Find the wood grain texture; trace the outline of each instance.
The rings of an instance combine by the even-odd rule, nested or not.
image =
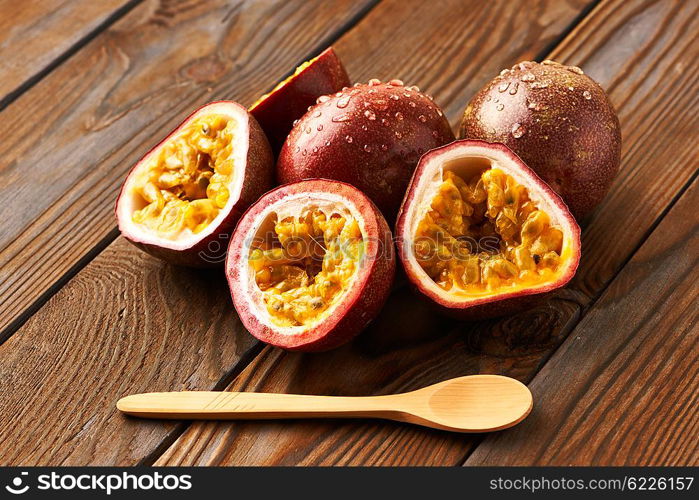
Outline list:
[[[596,305],[531,383],[531,388],[538,403],[530,418],[517,428],[505,433],[489,436],[468,459],[466,465],[699,465],[699,286],[699,219],[696,208],[699,203],[699,182],[694,182],[609,287]]]
[[[503,66],[531,56],[548,45],[575,17],[584,5],[541,2],[528,12],[509,2],[494,2],[485,10],[464,2],[421,4],[398,2],[383,2],[335,45],[351,73],[361,79],[398,77],[427,90],[447,111],[454,123],[470,95]],[[489,324],[474,324],[448,334],[454,325],[435,316],[405,288],[395,293],[378,319],[356,342],[337,351],[320,355],[287,354],[269,348],[231,385],[230,390],[346,395],[384,394],[405,391],[464,374],[493,371],[493,367],[481,363],[496,360],[470,354],[471,344]],[[459,463],[465,452],[457,446],[462,438],[438,431],[416,430],[406,425],[363,422],[287,422],[283,423],[195,424],[159,459],[158,464],[426,464]],[[526,321],[556,320],[547,316],[545,308]],[[507,346],[498,346],[499,351],[511,356]],[[525,365],[527,357],[519,357],[516,361]]]
[[[182,423],[143,422],[125,418],[114,409],[117,399],[129,393],[150,390],[188,390],[214,387],[255,344],[222,298],[228,293],[225,278],[218,272],[196,272],[163,264],[139,252],[130,252],[130,245],[120,238],[73,279],[12,337],[0,347],[0,378],[3,388],[0,392],[0,465],[135,464],[147,457],[162,440],[181,429]]]
[[[162,264],[119,238],[67,284],[0,347],[0,463],[17,465],[60,464],[126,465],[144,462],[185,427],[183,423],[141,422],[118,415],[114,402],[126,394],[148,390],[215,389],[226,382],[257,348],[253,338],[245,332],[235,316],[223,272],[197,272]],[[25,188],[47,187],[46,197],[60,194],[47,188],[58,184],[71,187],[32,227],[32,231],[51,228],[59,231],[13,257],[20,270],[2,275],[18,284],[35,277],[27,290],[56,278],[50,266],[61,268],[67,247],[83,253],[94,244],[90,217],[100,215],[106,234],[114,224],[109,195],[121,182],[134,148],[146,149],[194,103],[225,96],[251,100],[332,35],[360,8],[357,2],[277,3],[227,3],[212,11],[198,3],[178,12],[151,3],[136,11],[75,56],[79,67],[62,66],[30,91],[55,84],[58,94],[42,102],[45,110],[21,99],[17,100],[50,122],[29,134],[45,134],[45,140],[60,150],[52,152],[44,144],[38,147],[53,160],[53,164],[32,165],[33,149],[13,135],[12,145],[2,144],[24,160],[7,165],[1,172],[7,180],[21,181],[20,165],[38,175]],[[188,80],[188,75],[212,76],[210,65],[197,58],[203,52],[226,58],[227,69],[209,82]],[[68,166],[63,175],[56,177],[56,165]],[[184,41],[196,45],[178,55]],[[13,226],[3,223],[3,232]]]
[[[319,51],[375,0],[326,2],[321,0],[252,2],[217,0],[190,2],[163,0],[145,2],[103,33],[0,113],[0,207],[3,223],[0,229],[0,341],[25,319],[22,313],[52,293],[74,266],[80,267],[96,248],[100,250],[115,237],[114,202],[123,178],[134,162],[200,104],[225,97],[248,105],[306,58]]]
[[[11,94],[16,93],[22,86],[42,73],[71,51],[73,47],[105,24],[109,24],[110,19],[127,9],[139,0],[39,0],[20,2],[13,0],[0,0],[0,90],[0,103],[5,102]]]
[[[583,240],[583,261],[574,281],[553,299],[519,315],[494,321],[456,325],[436,319],[409,296],[393,296],[378,322],[352,344],[334,352],[318,356],[282,353],[268,348],[231,384],[230,389],[347,395],[384,394],[423,386],[451,377],[475,373],[498,373],[529,381],[570,332],[658,222],[697,169],[693,148],[697,141],[696,86],[697,24],[696,3],[611,1],[601,4],[551,55],[563,61],[579,65],[610,90],[611,99],[619,111],[624,139],[622,171],[608,197],[587,225]],[[291,422],[287,423],[197,424],[188,429],[156,463],[162,464],[441,465],[461,463],[479,441],[475,439],[395,424]],[[578,369],[573,360],[565,373]],[[445,102],[438,93],[437,102]]]

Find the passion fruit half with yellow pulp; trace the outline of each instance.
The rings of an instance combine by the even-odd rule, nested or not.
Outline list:
[[[387,220],[393,223],[410,178],[421,155],[431,149],[453,141],[454,135],[441,109],[415,86],[406,87],[400,79],[384,83],[375,79],[366,84],[359,84],[332,95],[319,97],[317,104],[310,109],[294,127],[286,140],[277,162],[277,177],[280,182],[287,183],[309,178],[328,178],[352,184],[368,195],[382,211]]]
[[[531,303],[532,298],[563,286],[573,277],[580,259],[580,230],[568,208],[557,194],[504,145],[477,141],[461,140],[427,153],[420,161],[405,197],[397,222],[398,253],[408,277],[414,287],[445,313],[460,319],[478,319],[514,313]]]
[[[330,46],[318,56],[300,65],[292,75],[280,83],[270,92],[262,96],[250,107],[250,111],[260,124],[267,136],[274,152],[278,154],[295,121],[299,119],[316,100],[320,96],[337,92],[350,85],[350,79],[340,59]]]
[[[123,185],[116,204],[116,215],[120,231],[125,238],[141,249],[159,258],[175,264],[196,267],[210,267],[223,263],[230,235],[243,211],[273,185],[273,156],[268,142],[261,128],[245,108],[234,102],[220,101],[207,104],[195,112],[148,153],[132,168]]]
[[[384,218],[374,204],[359,190],[347,184],[326,180],[306,180],[277,188],[266,194],[245,213],[233,235],[226,262],[226,273],[235,307],[245,327],[258,339],[283,349],[303,351],[319,351],[331,349],[348,341],[361,331],[374,319],[388,297],[395,270],[395,259],[391,232]]]

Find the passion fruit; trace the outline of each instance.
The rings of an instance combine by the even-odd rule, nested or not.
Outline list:
[[[319,351],[331,349],[348,341],[365,328],[375,317],[388,297],[395,270],[395,258],[391,232],[379,210],[362,192],[350,185],[329,180],[313,179],[282,186],[267,193],[244,214],[232,237],[226,262],[226,272],[234,304],[241,320],[250,333],[262,341],[288,350]]]
[[[277,162],[277,178],[283,183],[318,177],[333,179],[352,184],[368,195],[381,210],[388,220],[393,222],[411,176],[421,155],[431,149],[453,141],[453,133],[441,109],[416,87],[405,87],[399,79],[384,83],[374,79],[367,84],[358,84],[330,96],[322,96],[294,127],[285,142]]]
[[[128,174],[118,197],[115,210],[119,228],[124,237],[139,248],[157,257],[175,264],[196,267],[210,267],[222,264],[230,235],[243,211],[273,185],[274,159],[267,139],[255,119],[239,104],[228,101],[218,101],[206,105],[197,110],[141,159]]]
[[[433,150],[422,157],[409,186],[397,222],[398,253],[408,278],[414,287],[445,313],[460,319],[479,319],[514,313],[529,304],[532,298],[565,285],[574,275],[580,259],[580,230],[569,210],[558,195],[504,145],[470,140],[459,140],[449,145]]]
[[[250,107],[251,114],[255,117],[265,132],[275,154],[278,154],[295,121],[301,117],[319,96],[334,93],[350,85],[350,79],[341,61],[333,49],[329,47],[315,58],[308,61],[299,66],[291,76],[280,83],[269,93],[264,95]]]
[[[503,143],[511,149],[562,197],[578,220],[585,218],[603,199],[619,169],[621,141],[619,120],[604,90],[579,68],[547,60],[542,63],[525,61],[503,71],[474,96],[464,112],[460,134],[462,138],[483,140]]]

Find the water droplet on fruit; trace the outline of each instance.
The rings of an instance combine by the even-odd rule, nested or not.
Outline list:
[[[322,131],[323,129],[323,125],[321,124],[320,123],[317,127],[317,131]]]
[[[572,86],[568,86],[568,90],[570,91],[574,91],[574,87]]]
[[[519,84],[518,82],[514,82],[514,83],[510,88],[509,93],[510,95],[514,95],[517,93]]]
[[[331,145],[331,142],[328,140],[325,141],[325,146],[327,147]]]
[[[497,86],[497,88],[498,92],[503,93],[507,90],[510,84],[510,82],[504,82]]]
[[[422,114],[418,116],[418,120],[423,123],[424,123],[428,120],[427,119],[424,114],[423,116]]]
[[[343,115],[339,115],[332,118],[332,122],[336,122],[336,123],[348,121],[349,119],[349,115],[345,114],[341,114]]]
[[[583,75],[584,73],[582,69],[576,66],[570,66],[566,68],[571,72],[576,74]]]
[[[538,111],[540,110],[540,106],[539,103],[532,101],[528,103],[528,108],[534,110],[534,111]]]
[[[323,96],[319,96],[316,101],[318,103],[323,103],[329,100],[330,99],[329,96],[325,95],[321,95]]]
[[[401,120],[403,120],[403,114],[400,112],[396,112],[395,114],[395,118],[400,121]]]
[[[371,86],[379,85],[382,82],[378,79],[374,78],[369,80],[368,84]]]
[[[502,71],[501,69],[500,76],[504,76],[508,74],[511,71],[508,69],[503,69]]]
[[[388,97],[391,99],[395,101],[399,100],[401,98],[396,94],[392,94]]]
[[[395,136],[399,139],[403,138],[402,137],[402,133],[399,131],[395,131]]]
[[[322,111],[316,111],[313,116],[316,118],[320,117],[322,113],[320,112]]]
[[[306,133],[309,134],[311,133],[311,128],[309,125],[305,130]]]
[[[439,136],[439,135],[438,131],[434,130],[432,131],[432,135],[434,138],[438,138]]]
[[[305,148],[302,152],[303,157],[304,156],[307,156],[307,151]]]
[[[587,90],[586,89],[583,93],[583,97],[587,100],[590,100],[592,97],[591,93]]]
[[[349,103],[351,97],[347,95],[343,95],[340,99],[339,98],[336,104],[337,107],[342,109],[347,107]]]
[[[301,152],[300,151],[300,146],[297,145],[295,151],[297,153]]]
[[[409,104],[410,107],[414,108],[416,107],[416,103],[412,101],[410,101]]]
[[[418,86],[413,85],[406,88],[406,89],[410,91],[419,92],[420,90]]]
[[[398,79],[393,79],[387,83],[392,86],[403,86],[404,84],[404,82],[402,80]]]
[[[368,93],[370,94],[374,94],[378,91],[376,89],[372,88],[370,89],[369,89]]]
[[[313,147],[312,151],[314,154],[318,153],[318,147]]]
[[[382,125],[387,126],[389,125],[387,124],[389,124],[387,119],[383,118],[381,120]]]
[[[388,150],[388,146],[385,144],[381,144],[380,148],[382,151],[386,151]]]
[[[343,94],[342,92],[338,92],[334,94],[336,98],[337,97],[341,97]]]
[[[362,130],[367,131],[368,129],[369,128],[365,125],[363,125],[361,126]]]
[[[443,116],[443,113],[441,109],[439,108],[437,108],[437,113],[439,116]]]
[[[364,115],[367,119],[372,121],[376,119],[376,117],[375,113],[370,110],[365,110],[364,113]]]
[[[356,82],[358,83],[353,84],[353,87],[358,87],[362,85],[360,82]]]
[[[548,87],[549,86],[549,82],[544,82],[536,81],[531,84],[531,88],[536,89],[544,89]]]
[[[347,143],[351,143],[353,142],[353,138],[349,135],[345,136],[345,139]]]
[[[307,112],[310,111],[311,111],[312,107],[313,106],[308,106],[307,108]]]
[[[411,94],[408,92],[404,92],[403,95],[404,97],[409,98],[410,98],[412,94]]]
[[[530,82],[535,80],[535,75],[530,72],[523,74],[520,81],[526,82]]]
[[[517,139],[522,137],[526,131],[525,127],[522,124],[516,123],[512,125],[512,133],[513,137]]]
[[[504,105],[501,103],[496,105],[496,110],[498,111],[502,111],[504,109]]]
[[[292,125],[295,126],[299,123],[299,119],[295,119],[297,120],[294,120]]]
[[[368,145],[364,145],[363,150],[368,153],[371,152],[371,147]]]

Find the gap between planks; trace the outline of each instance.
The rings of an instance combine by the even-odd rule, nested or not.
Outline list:
[[[28,78],[4,97],[0,101],[0,112],[2,112],[6,107],[52,72],[56,68],[75,54],[102,32],[121,19],[145,0],[131,0],[113,12],[91,31],[86,34],[36,73]],[[0,335],[0,342],[2,342],[2,335]]]

